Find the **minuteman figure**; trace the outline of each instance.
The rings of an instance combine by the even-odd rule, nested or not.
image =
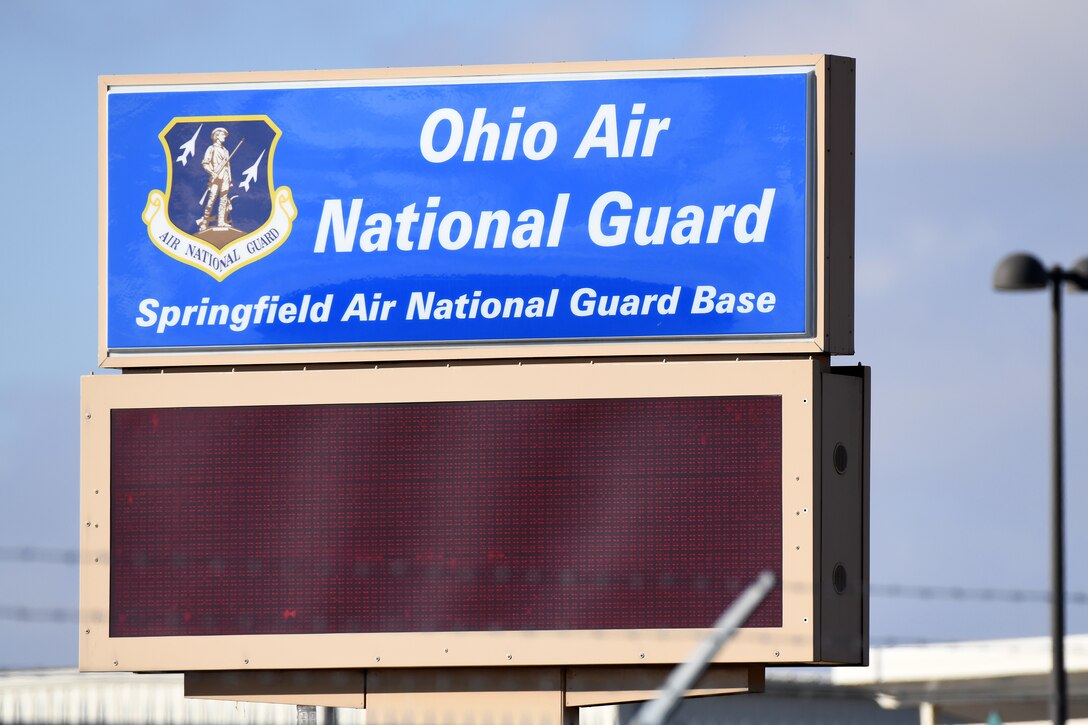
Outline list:
[[[218,199],[217,221],[216,227],[229,227],[228,214],[230,204],[228,193],[232,183],[230,163],[230,154],[224,144],[229,131],[219,126],[210,133],[214,144],[208,146],[201,165],[209,173],[209,182],[203,218],[197,220],[200,232],[206,231],[213,217],[213,210]]]

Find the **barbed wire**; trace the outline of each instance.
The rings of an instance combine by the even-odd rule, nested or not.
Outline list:
[[[883,584],[870,586],[870,596],[896,599],[939,600],[1012,603],[1048,603],[1052,600],[1050,591],[1012,588],[967,587],[957,586],[926,585]],[[1088,592],[1066,591],[1065,600],[1067,604],[1082,605],[1088,604]]]
[[[953,585],[892,584],[871,584],[869,590],[870,597],[893,599],[909,599],[927,601],[937,600],[1010,603],[1048,603],[1052,600],[1050,590],[1004,587],[972,587]],[[81,564],[80,551],[73,549],[38,547],[30,546],[12,547],[0,547],[0,563],[45,563],[76,566]],[[1065,602],[1072,605],[1088,605],[1088,591],[1066,591]],[[108,552],[101,552],[96,556],[103,561],[108,561]],[[807,584],[785,585],[792,588],[809,587]],[[94,559],[95,553],[89,553],[86,559]],[[4,618],[4,609],[0,607],[0,619]]]
[[[990,640],[974,640],[952,641],[913,635],[887,635],[869,639],[869,648],[874,649],[927,646],[954,651],[973,651],[986,650],[999,651],[1003,655],[1037,654],[1041,651],[1039,641],[1045,638],[1041,635],[1018,637],[1002,637]],[[72,625],[79,622],[79,611],[72,609],[38,609],[26,607],[0,607],[0,620],[11,620],[23,623],[39,623]],[[764,644],[775,648],[796,645],[810,646],[812,642],[809,637],[776,633],[764,633],[748,628],[745,632],[746,641],[750,644]],[[1088,645],[1067,641],[1071,634],[1067,634],[1066,653],[1072,656],[1088,655]],[[824,645],[831,644],[840,639],[853,646],[857,646],[856,635],[836,638],[822,638]],[[543,630],[532,632],[516,632],[521,635],[530,634],[546,637],[550,634],[566,630]],[[651,639],[655,637],[663,639],[673,636],[671,632],[649,630]],[[89,623],[106,621],[103,612],[83,621]],[[248,636],[260,636],[271,633],[256,632]],[[307,636],[315,633],[301,632],[297,636]],[[593,632],[587,632],[585,636],[592,636]],[[324,637],[331,633],[319,633]],[[644,640],[647,635],[640,635]],[[339,633],[349,635],[355,633]]]
[[[80,621],[81,609],[20,605],[8,605],[0,604],[0,621],[9,621],[31,623],[68,623]],[[1020,597],[1012,599],[990,597],[990,592],[986,591],[983,599],[971,599],[966,596],[956,596],[957,601],[1032,603],[1047,603],[1045,599],[1029,599]],[[906,639],[888,639],[884,644],[929,644],[934,640],[904,638]],[[104,610],[88,610],[86,620],[91,621],[106,621]],[[1087,604],[1083,599],[1071,602],[1077,604]],[[945,597],[931,597],[931,600],[949,599]],[[923,587],[919,589],[930,589]]]
[[[52,563],[68,565],[78,565],[80,561],[80,551],[72,549],[49,548],[26,546],[20,547],[0,547],[0,562],[35,563]]]
[[[79,622],[80,610],[60,608],[48,608],[0,605],[0,621],[11,621],[25,623],[49,623],[54,624]]]
[[[884,635],[870,639],[869,647],[875,649],[918,646],[929,646],[952,650],[970,650],[991,649],[1006,654],[1038,653],[1040,649],[1038,641],[1044,639],[1044,635],[1032,635],[1016,637],[1004,636],[989,640],[974,640],[952,641],[916,635]],[[27,623],[72,625],[81,622],[80,610],[68,608],[49,608],[0,605],[0,621]],[[746,629],[746,640],[751,644],[765,644],[775,647],[795,645],[811,645],[811,640],[808,636],[768,632],[764,633],[754,628]],[[841,640],[851,646],[857,646],[857,635],[852,634],[838,637],[825,636],[820,639],[825,645],[832,644]],[[108,621],[104,611],[89,611],[82,620],[83,624],[102,623]],[[1066,652],[1071,655],[1088,655],[1088,645],[1067,641]],[[650,638],[667,639],[675,634],[670,630],[645,630]],[[566,630],[542,630],[533,632],[517,631],[522,635],[528,634],[546,637],[551,633]],[[326,632],[296,632],[303,636],[315,634],[338,634]],[[276,633],[263,631],[250,633],[255,636]],[[347,635],[356,634],[351,632],[340,632]],[[592,636],[594,632],[587,632],[585,636]],[[1067,639],[1075,634],[1067,634]]]

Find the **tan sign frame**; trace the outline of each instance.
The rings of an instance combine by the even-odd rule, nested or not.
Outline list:
[[[529,356],[556,358],[648,355],[782,354],[854,354],[854,212],[855,60],[831,55],[792,56],[476,66],[288,72],[123,76],[102,76],[99,81],[99,360],[102,367],[121,368],[192,366],[282,365],[410,360],[509,359]],[[111,89],[194,84],[242,84],[389,79],[448,78],[487,76],[610,72],[799,67],[813,67],[815,79],[815,147],[814,172],[815,196],[813,252],[814,276],[814,336],[800,339],[554,343],[400,346],[305,347],[300,349],[125,353],[111,352],[107,346],[107,260],[108,254],[107,97]]]
[[[708,630],[638,630],[349,634],[115,638],[108,634],[110,517],[110,411],[122,408],[282,405],[476,400],[759,395],[781,396],[783,425],[782,498],[783,624],[778,628],[742,629],[713,660],[717,663],[775,663],[861,662],[865,655],[865,592],[867,557],[863,519],[868,476],[861,467],[855,486],[825,485],[835,441],[848,440],[855,467],[866,459],[864,384],[857,376],[837,375],[819,358],[752,361],[552,362],[511,365],[379,366],[368,369],[154,374],[83,377],[82,386],[80,668],[93,671],[165,671],[334,668],[477,667],[671,664],[683,661]],[[832,567],[847,560],[852,589],[829,595]],[[837,514],[833,532],[820,521]]]

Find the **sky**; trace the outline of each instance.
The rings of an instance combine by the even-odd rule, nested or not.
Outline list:
[[[1088,60],[1081,45],[1088,4],[1053,0],[1026,2],[720,2],[558,1],[548,2],[237,2],[216,6],[157,2],[65,3],[48,0],[6,0],[0,32],[0,64],[8,87],[0,128],[4,149],[0,177],[6,213],[0,236],[8,276],[0,292],[0,643],[0,667],[75,666],[78,569],[65,554],[78,548],[79,379],[97,367],[97,76],[111,74],[360,68],[829,53],[857,58],[856,355],[835,362],[872,366],[871,557],[873,644],[1030,636],[1049,633],[1049,609],[1041,599],[1049,585],[1049,310],[1046,294],[996,294],[991,287],[993,268],[1010,251],[1031,251],[1048,264],[1071,265],[1088,254],[1083,218],[1087,202]],[[1088,633],[1088,526],[1088,294],[1066,296],[1067,587],[1082,594],[1067,608],[1070,632]],[[903,587],[935,587],[926,597]]]

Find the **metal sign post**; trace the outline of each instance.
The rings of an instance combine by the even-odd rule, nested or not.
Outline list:
[[[767,595],[775,583],[774,573],[764,572],[742,595],[725,610],[715,625],[713,630],[685,662],[674,669],[656,697],[643,705],[632,721],[632,725],[664,725],[680,701],[704,673],[715,654],[746,620]]]

